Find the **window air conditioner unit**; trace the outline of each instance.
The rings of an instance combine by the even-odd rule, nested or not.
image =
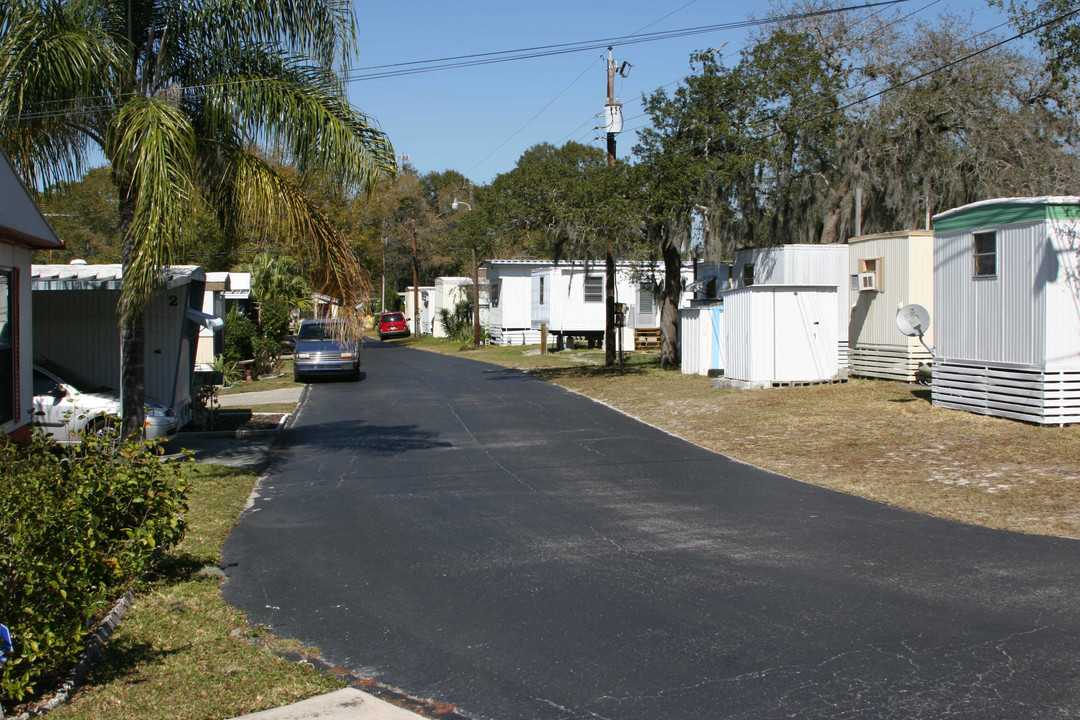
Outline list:
[[[878,291],[877,280],[877,275],[873,272],[858,273],[858,286],[859,292]]]

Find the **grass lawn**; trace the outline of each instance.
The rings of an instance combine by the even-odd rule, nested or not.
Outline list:
[[[139,591],[138,598],[71,704],[52,711],[49,716],[64,720],[109,718],[139,720],[178,718],[193,720],[227,718],[287,704],[344,687],[340,680],[299,663],[290,662],[248,641],[252,636],[244,615],[225,603],[220,594],[220,548],[245,503],[257,478],[254,473],[215,465],[188,465],[193,478],[187,536],[181,545],[166,556],[159,576]],[[265,637],[259,641],[285,651],[303,650],[290,643]]]

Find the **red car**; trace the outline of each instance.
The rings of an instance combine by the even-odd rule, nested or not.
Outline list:
[[[378,320],[378,333],[380,340],[402,337],[409,337],[411,333],[403,313],[399,312],[386,312],[380,314]]]

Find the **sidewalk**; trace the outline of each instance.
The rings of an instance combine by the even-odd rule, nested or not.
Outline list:
[[[246,720],[415,720],[421,716],[351,687],[290,705],[242,716]]]
[[[218,395],[219,407],[241,407],[255,405],[298,402],[305,387],[292,387],[282,389],[244,392],[231,394]]]

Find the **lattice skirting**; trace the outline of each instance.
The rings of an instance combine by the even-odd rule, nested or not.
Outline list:
[[[969,364],[943,361],[934,365],[932,388],[932,403],[936,406],[1048,425],[1062,425],[1080,422],[1080,371],[1058,371]]]
[[[539,345],[541,341],[541,334],[539,330],[525,329],[513,329],[491,328],[489,329],[492,344],[503,346],[520,345]]]
[[[841,368],[846,368],[850,367],[850,358],[849,343],[845,341],[838,341],[838,366]]]
[[[861,377],[886,379],[907,382],[915,381],[917,368],[920,362],[928,362],[933,358],[923,347],[911,348],[896,346],[870,345],[856,345],[850,349],[850,374]]]

